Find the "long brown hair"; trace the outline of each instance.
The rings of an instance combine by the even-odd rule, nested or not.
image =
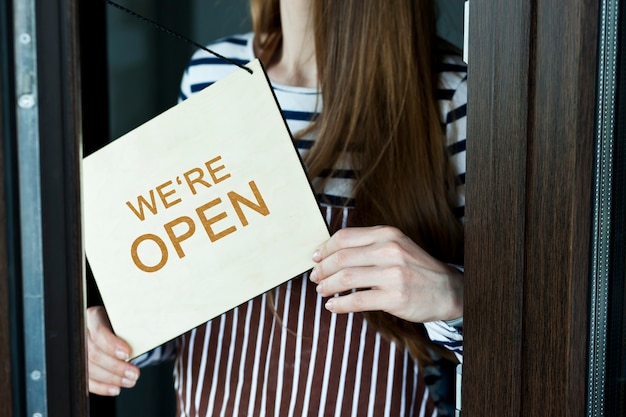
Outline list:
[[[323,111],[311,126],[318,138],[305,160],[311,179],[336,166],[341,155],[352,157],[357,177],[353,193],[356,207],[349,221],[351,226],[394,225],[433,256],[445,262],[463,264],[463,228],[451,209],[455,191],[455,180],[450,165],[434,92],[438,82],[435,70],[438,55],[433,2],[424,0],[312,0],[319,84],[323,95]],[[422,324],[409,322],[383,312],[366,312],[366,317],[369,323],[385,336],[407,347],[413,356],[423,365],[431,361],[431,350],[452,359],[450,352],[430,342]],[[271,56],[280,40],[279,0],[251,0],[257,47]]]

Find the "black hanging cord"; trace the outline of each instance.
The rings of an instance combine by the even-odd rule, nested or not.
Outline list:
[[[225,61],[231,64],[235,65],[253,75],[253,71],[251,69],[236,62],[215,52],[196,42],[153,21],[121,5],[116,3],[111,0],[103,0],[108,4],[113,6],[133,16],[150,24],[167,33],[185,41],[199,48],[204,50]]]

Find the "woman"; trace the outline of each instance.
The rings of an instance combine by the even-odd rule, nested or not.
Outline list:
[[[452,404],[438,397],[437,374],[448,357],[462,359],[461,331],[445,322],[462,316],[463,277],[458,266],[463,264],[465,65],[444,44],[436,41],[433,5],[431,1],[401,0],[386,2],[371,0],[251,0],[254,32],[226,38],[208,46],[211,50],[243,64],[257,57],[262,60],[305,165],[333,235],[312,256],[316,264],[312,271],[244,304],[128,364],[128,345],[113,335],[102,307],[89,308],[89,391],[104,395],[116,395],[122,387],[132,387],[139,375],[139,367],[172,354],[176,357],[174,373],[178,416],[239,415],[309,416],[314,415],[400,416],[450,414]],[[180,101],[237,69],[202,49],[194,54],[182,79]]]

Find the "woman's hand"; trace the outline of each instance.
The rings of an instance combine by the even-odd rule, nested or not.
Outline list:
[[[95,394],[107,396],[115,396],[119,394],[122,387],[129,388],[134,386],[140,374],[139,368],[127,362],[130,352],[128,344],[114,334],[106,313],[103,307],[95,306],[87,309],[86,315],[88,331],[88,361],[89,391]]]
[[[426,322],[438,320],[449,320],[462,316],[463,284],[463,276],[459,271],[432,257],[405,235],[396,228],[388,226],[341,229],[315,251],[313,259],[317,264],[311,271],[310,280],[318,284],[316,292],[325,297],[339,294],[326,302],[326,309],[336,313],[340,313],[381,310],[406,320],[414,322]]]

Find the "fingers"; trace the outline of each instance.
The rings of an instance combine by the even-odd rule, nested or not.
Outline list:
[[[391,266],[405,263],[408,253],[405,247],[408,240],[403,234],[396,229],[391,227],[376,226],[376,227],[341,229],[315,251],[313,259],[317,264],[311,272],[310,277],[311,281],[318,283],[340,271],[344,271],[348,268],[374,266]],[[354,275],[346,275],[343,279],[348,280]]]
[[[317,248],[313,256],[313,260],[317,262],[343,249],[362,247],[370,245],[377,241],[386,240],[394,240],[401,238],[402,234],[398,229],[388,226],[374,226],[372,227],[350,228],[341,229],[335,233],[332,237]]]
[[[335,313],[374,311],[380,310],[398,314],[404,306],[417,300],[411,300],[416,294],[411,287],[412,283],[407,279],[406,272],[400,267],[386,267],[372,266],[370,267],[354,267],[343,269],[319,282],[316,288],[317,293],[324,297],[335,296],[330,298],[325,305],[326,309]]]
[[[330,297],[325,304],[325,308],[334,313],[342,313],[372,311],[384,311],[400,318],[413,322],[424,322],[449,319],[462,316],[462,288],[458,293],[449,283],[459,280],[459,276],[439,274],[419,268],[414,269],[399,267],[384,268],[370,267],[366,268],[349,268],[325,279],[317,285],[317,293],[323,297]]]
[[[130,348],[128,344],[114,334],[104,308],[98,306],[87,309],[88,345],[88,357],[89,391],[99,395],[118,395],[122,387],[127,388],[134,386],[140,374],[139,369],[135,366],[127,362],[130,354]]]
[[[387,307],[388,301],[385,296],[383,291],[373,290],[361,291],[354,291],[341,296],[337,295],[329,298],[325,303],[325,307],[328,311],[339,314],[353,312],[378,311],[388,311]]]
[[[105,396],[118,396],[122,388],[130,388],[134,386],[140,374],[139,369],[129,363],[124,366],[118,366],[108,369],[99,365],[95,362],[90,362],[88,367],[89,373],[89,391],[92,393]]]
[[[316,289],[319,294],[325,297],[335,294],[342,294],[350,291],[354,289],[364,289],[375,288],[384,284],[384,279],[380,279],[384,272],[383,268],[371,266],[365,267],[350,267],[339,269],[335,272],[331,274],[324,274],[325,278],[319,281],[315,281],[317,278],[317,274],[310,279],[318,284]]]
[[[397,229],[388,226],[347,228],[339,231],[323,244],[318,247],[313,258],[316,263],[310,274],[310,280],[317,284],[317,293],[324,297],[335,296],[326,301],[326,309],[336,313],[371,311],[385,311],[403,319],[416,322],[443,320],[462,315],[462,303],[463,283],[462,274],[444,263],[434,258]]]

